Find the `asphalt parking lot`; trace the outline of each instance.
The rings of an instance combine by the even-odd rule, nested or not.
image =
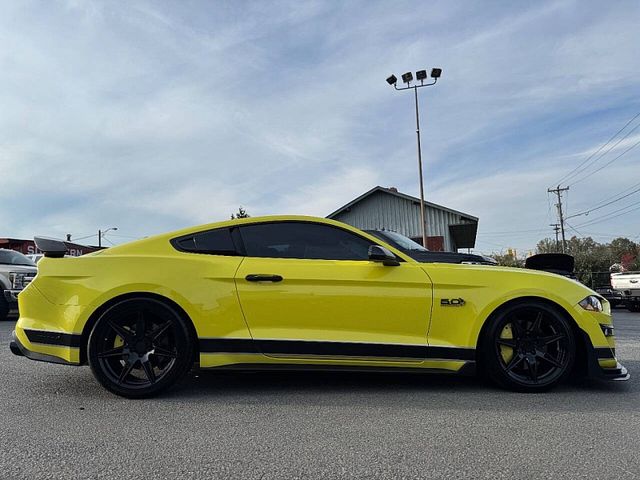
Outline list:
[[[583,382],[569,384],[547,394],[529,395],[501,391],[470,378],[415,375],[332,373],[194,373],[168,394],[152,400],[130,401],[109,394],[95,382],[88,368],[67,367],[30,361],[11,354],[7,346],[14,321],[0,322],[0,414],[0,478],[14,479],[77,478],[241,478],[245,479],[304,478],[640,478],[640,314],[619,310],[614,312],[620,360],[631,370],[631,381],[618,383]]]

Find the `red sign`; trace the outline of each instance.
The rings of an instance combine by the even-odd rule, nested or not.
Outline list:
[[[33,240],[28,240],[4,238],[0,238],[0,248],[4,248],[18,251],[24,254],[33,254],[42,253],[37,248]],[[79,256],[96,251],[102,248],[76,244],[71,242],[64,242],[67,246],[67,255],[74,256]]]

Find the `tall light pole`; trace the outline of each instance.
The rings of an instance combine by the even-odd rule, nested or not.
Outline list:
[[[402,75],[402,80],[407,86],[398,88],[396,75],[389,76],[386,81],[398,91],[414,89],[416,121],[417,147],[419,172],[420,194],[421,229],[423,246],[427,248],[426,222],[424,192],[423,169],[422,163],[420,131],[418,97],[417,92],[418,88],[435,85],[442,72],[441,68],[433,68],[431,71],[431,77],[433,81],[429,83],[424,83],[427,78],[427,74],[426,70],[421,70],[416,72],[416,83],[419,79],[420,84],[415,83],[412,87],[411,83],[413,80],[413,72],[407,72]]]
[[[103,230],[98,230],[98,246],[101,247],[102,245],[102,239],[105,234],[110,231],[116,231],[119,229],[116,227],[110,227],[110,228]]]

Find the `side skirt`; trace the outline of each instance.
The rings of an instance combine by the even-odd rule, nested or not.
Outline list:
[[[201,370],[241,371],[250,372],[275,371],[310,371],[333,372],[386,373],[437,374],[467,376],[474,376],[476,372],[476,361],[468,361],[457,371],[453,371],[448,369],[409,367],[367,366],[355,365],[329,365],[307,364],[288,364],[284,363],[270,364],[247,363],[233,364],[211,367],[200,367]]]
[[[393,344],[325,341],[303,340],[245,339],[223,338],[200,338],[199,343],[199,353],[260,354],[275,356],[297,356],[304,357],[308,356],[337,357],[368,360],[375,359],[383,360],[388,359],[411,361],[440,360],[475,361],[475,348],[433,346],[412,344]]]
[[[251,370],[312,370],[337,371],[422,372],[464,374],[471,375],[475,373],[475,349],[469,348],[434,346],[415,344],[393,344],[282,339],[210,338],[200,338],[199,343],[199,350],[201,358],[200,367],[204,369]]]

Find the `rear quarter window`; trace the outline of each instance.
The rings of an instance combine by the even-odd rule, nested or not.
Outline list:
[[[173,239],[171,242],[176,250],[187,252],[208,254],[217,255],[239,255],[232,239],[230,228],[222,228],[193,234]]]

